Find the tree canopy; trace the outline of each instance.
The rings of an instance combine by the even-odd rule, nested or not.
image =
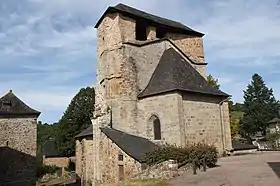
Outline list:
[[[91,118],[93,114],[94,106],[95,95],[94,88],[87,87],[81,89],[74,97],[71,101],[69,105],[61,118],[58,123],[58,132],[55,139],[58,152],[66,156],[71,156],[75,154],[75,136],[79,133],[87,128],[91,123]]]
[[[257,132],[261,132],[265,135],[266,130],[267,126],[267,122],[273,118],[278,114],[278,103],[275,98],[273,94],[273,90],[268,88],[265,83],[262,77],[257,74],[253,74],[251,82],[247,87],[247,88],[244,92],[244,107],[243,105],[244,116],[241,124],[243,134],[248,136],[256,134]]]
[[[220,83],[219,85],[218,79],[215,79],[211,74],[209,75],[208,75],[206,80],[207,80],[208,83],[214,87],[219,89],[220,87]]]

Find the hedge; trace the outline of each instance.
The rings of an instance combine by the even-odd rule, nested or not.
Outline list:
[[[40,178],[47,174],[52,174],[56,173],[56,170],[57,172],[60,168],[54,165],[44,165],[41,164],[37,165],[37,178]]]
[[[169,160],[175,160],[180,164],[192,163],[194,161],[196,162],[198,166],[199,166],[203,165],[203,161],[205,158],[206,165],[209,167],[215,167],[218,159],[218,152],[216,147],[212,145],[210,145],[203,143],[197,143],[195,144],[189,144],[185,147],[178,147],[174,145],[168,145],[168,144],[160,146],[156,149],[153,151],[146,154],[145,159],[145,160],[148,165],[152,165],[160,163]]]

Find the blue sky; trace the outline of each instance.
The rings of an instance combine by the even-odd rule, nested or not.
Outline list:
[[[0,95],[5,95],[11,88],[15,94],[32,107],[42,112],[39,120],[50,123],[58,121],[62,115],[72,98],[81,87],[94,86],[96,78],[96,31],[93,26],[108,6],[121,2],[154,14],[179,21],[199,31],[205,33],[204,42],[205,59],[208,64],[206,72],[219,79],[221,89],[232,95],[234,101],[242,102],[243,91],[251,79],[252,73],[259,73],[264,79],[269,87],[273,88],[276,98],[280,100],[280,88],[278,81],[280,74],[280,19],[280,3],[275,0],[195,0],[126,0],[122,1],[108,0],[1,0],[0,5]]]

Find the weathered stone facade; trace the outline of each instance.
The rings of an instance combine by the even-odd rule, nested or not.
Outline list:
[[[147,85],[164,51],[170,48],[179,49],[197,64],[187,59],[194,68],[196,68],[205,78],[206,74],[204,59],[202,38],[185,35],[178,35],[171,33],[166,36],[171,40],[157,40],[154,36],[150,36],[151,40],[140,42],[135,40],[135,21],[116,13],[116,14],[106,16],[98,28],[98,56],[98,89],[103,89],[103,99],[95,102],[103,101],[99,104],[108,104],[112,110],[113,114],[115,128],[126,131],[130,133],[151,138],[151,125],[147,122],[149,117],[153,114],[160,115],[162,127],[167,126],[169,127],[162,129],[163,136],[169,136],[162,139],[168,142],[183,145],[188,141],[194,141],[212,138],[211,142],[216,144],[223,151],[231,148],[231,141],[228,128],[229,124],[227,103],[218,104],[223,100],[219,98],[208,96],[196,96],[190,93],[189,95],[177,93],[156,96],[138,100],[137,96]],[[222,138],[224,138],[224,144],[222,144]],[[179,136],[173,134],[178,134],[183,133]],[[223,121],[221,125],[221,115]],[[169,111],[162,110],[163,108]],[[189,132],[185,133],[186,129]],[[150,28],[149,33],[152,32]]]
[[[0,185],[23,186],[28,186],[35,185],[36,179],[36,158],[37,124],[37,118],[40,113],[32,109],[26,109],[27,106],[22,102],[11,92],[0,99],[0,157]]]
[[[102,162],[100,166],[101,166],[101,173],[102,183],[114,183],[119,181],[121,174],[119,171],[119,167],[122,166],[124,167],[123,178],[127,178],[131,177],[137,173],[141,170],[141,164],[128,155],[123,151],[113,142],[107,137],[103,134],[102,133],[100,144],[100,162]],[[118,161],[118,157],[119,155],[123,156],[123,160],[122,161]]]
[[[47,157],[43,156],[43,164],[46,165],[54,165],[60,167],[64,167],[64,168],[68,166],[69,162],[69,161],[73,161],[74,157]]]
[[[76,173],[80,180],[82,185],[87,185],[87,184],[92,182],[93,170],[93,144],[92,137],[87,137],[80,139],[76,140]]]
[[[168,143],[183,146],[190,142],[198,142],[205,141],[208,143],[215,144],[221,154],[227,150],[231,150],[231,143],[228,106],[225,97],[208,94],[200,94],[196,92],[175,90],[163,92],[156,95],[139,98],[139,94],[145,90],[154,74],[164,53],[169,49],[175,50],[182,58],[196,70],[195,72],[205,81],[206,73],[206,64],[204,59],[203,42],[203,34],[199,34],[192,30],[178,32],[182,27],[178,26],[178,30],[171,28],[162,36],[159,30],[163,28],[159,23],[155,24],[156,20],[152,20],[150,25],[145,25],[144,41],[136,38],[139,33],[137,25],[138,20],[137,15],[131,15],[136,10],[130,10],[124,13],[129,8],[117,9],[110,13],[106,12],[99,21],[97,27],[97,35],[98,41],[97,52],[98,70],[97,84],[95,88],[96,94],[94,118],[92,121],[93,125],[93,161],[94,163],[92,180],[94,185],[106,182],[118,181],[117,174],[119,163],[116,157],[121,150],[100,132],[100,127],[109,126],[113,128],[127,133],[146,138],[155,143]],[[141,170],[141,165],[137,162],[133,160],[129,156],[125,156],[124,165],[124,170],[130,170],[123,175],[128,178]],[[156,123],[160,131],[158,132],[155,127]]]

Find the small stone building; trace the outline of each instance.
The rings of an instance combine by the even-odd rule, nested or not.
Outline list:
[[[63,168],[67,167],[69,163],[69,161],[71,161],[75,158],[73,157],[68,157],[63,155],[58,152],[55,146],[55,143],[54,138],[51,138],[44,142],[43,147],[43,164],[48,165],[54,165],[58,167]]]
[[[40,114],[40,112],[33,109],[28,106],[23,102],[11,91],[0,99],[0,185],[19,186],[31,186],[36,184],[36,164],[37,120]]]
[[[178,22],[153,15],[123,4],[119,4],[107,9],[96,24],[98,44],[97,49],[98,76],[95,91],[95,107],[92,122],[92,139],[89,143],[91,144],[86,153],[89,157],[91,163],[81,160],[87,166],[93,166],[84,172],[80,171],[82,177],[86,177],[94,185],[106,182],[111,182],[128,178],[140,171],[143,163],[139,164],[137,158],[129,151],[125,151],[126,147],[122,147],[123,143],[128,143],[130,147],[141,151],[152,150],[144,146],[155,146],[163,143],[174,144],[181,146],[194,142],[205,142],[216,146],[220,154],[232,150],[228,104],[229,95],[207,83],[206,63],[204,58],[203,43],[204,34],[194,30]],[[133,136],[133,143],[118,141],[127,136]],[[118,162],[120,148],[124,156],[127,155],[122,164]],[[78,141],[76,154],[81,154],[82,149]],[[111,134],[119,134],[117,138],[110,137]],[[143,145],[138,145],[139,141],[145,141]],[[77,168],[82,165],[77,164]]]
[[[145,163],[145,154],[155,149],[158,146],[152,142],[148,139],[126,133],[109,127],[100,128],[101,133],[100,140],[100,148],[99,161],[104,163],[102,167],[100,167],[104,173],[102,175],[103,180],[106,180],[106,182],[114,183],[125,179],[125,177],[132,177],[136,175],[142,171],[147,167]],[[90,127],[78,135],[77,134],[76,151],[76,175],[80,178],[82,185],[91,185],[94,171],[94,162],[95,158],[92,146],[93,146],[93,126],[91,125]]]

